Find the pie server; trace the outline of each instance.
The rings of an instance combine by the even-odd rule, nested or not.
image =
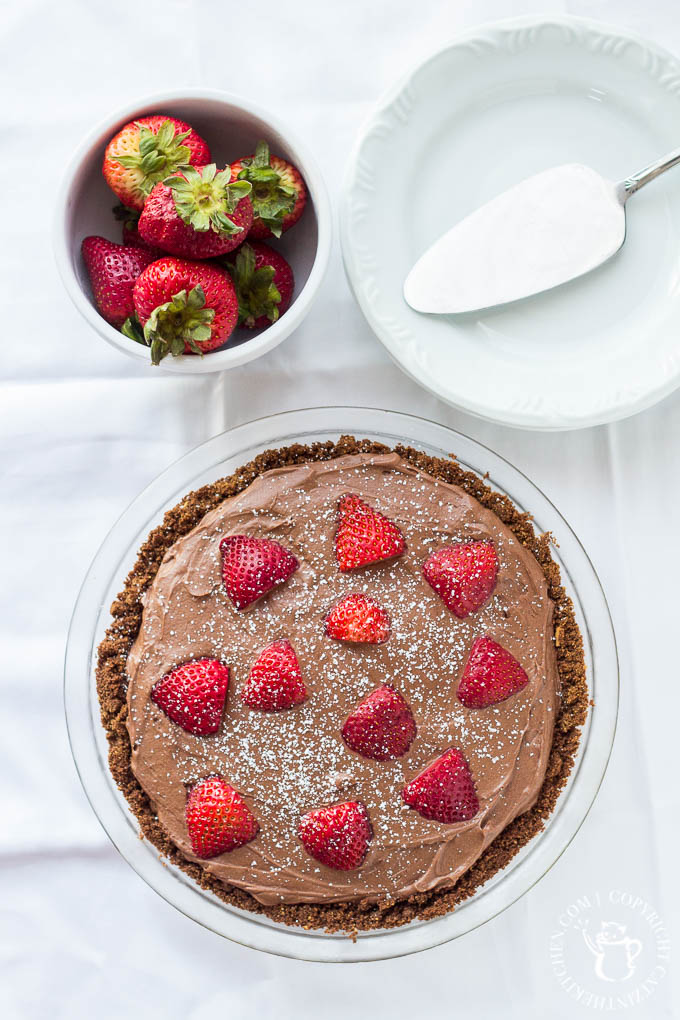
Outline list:
[[[407,276],[403,290],[406,301],[415,311],[444,314],[468,312],[510,302],[545,291],[585,274],[612,257],[622,247],[626,233],[625,203],[632,194],[680,161],[680,148],[617,184],[607,179],[583,164],[564,164],[527,178],[474,211],[449,230],[420,257]]]

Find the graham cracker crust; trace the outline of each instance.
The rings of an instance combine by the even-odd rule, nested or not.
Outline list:
[[[304,929],[322,928],[329,932],[345,931],[351,936],[362,931],[401,926],[415,919],[430,919],[448,913],[508,864],[521,848],[543,829],[572,770],[589,703],[582,637],[577,624],[572,603],[561,584],[559,568],[550,555],[550,534],[536,535],[529,514],[518,511],[506,496],[496,493],[475,473],[463,470],[454,459],[444,460],[398,444],[393,450],[422,471],[460,487],[494,512],[538,561],[547,580],[549,595],[554,604],[554,631],[561,697],[546,775],[535,805],[505,828],[464,875],[449,889],[415,895],[403,900],[378,903],[284,904],[266,908],[245,892],[217,881],[179,851],[161,826],[131,769],[131,748],[127,728],[126,661],[143,619],[141,598],[151,584],[167,550],[223,500],[240,492],[265,471],[285,465],[328,460],[347,454],[389,452],[388,446],[343,435],[338,441],[300,445],[265,451],[231,475],[190,493],[164,515],[163,523],[151,532],[139,551],[137,561],[111,608],[112,621],[98,650],[96,677],[102,722],[108,737],[110,771],[139,822],[141,833],[162,855],[226,903]]]

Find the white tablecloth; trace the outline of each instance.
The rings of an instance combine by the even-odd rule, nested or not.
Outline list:
[[[25,0],[0,11],[0,75],[4,95],[0,169],[4,239],[0,252],[2,291],[2,574],[4,578],[0,763],[0,1015],[6,1018],[231,1018],[451,1017],[504,1018],[588,1016],[588,1009],[559,986],[549,960],[549,941],[561,909],[591,890],[626,889],[652,903],[668,924],[680,915],[677,844],[680,797],[675,752],[680,701],[675,636],[678,630],[680,393],[626,423],[569,434],[532,434],[495,427],[451,410],[412,384],[390,361],[362,319],[345,283],[337,241],[322,292],[305,324],[275,352],[224,376],[182,378],[159,375],[111,350],[88,329],[64,294],[54,269],[49,232],[52,201],[64,162],[82,135],[111,109],[144,93],[185,84],[223,88],[247,95],[277,113],[313,145],[334,198],[356,130],[376,98],[401,72],[463,27],[532,9],[514,0],[366,0],[229,3],[212,0]],[[614,755],[599,798],[577,839],[541,884],[495,921],[454,943],[408,959],[342,969],[272,958],[228,943],[181,916],[141,882],[112,848],[86,803],[70,758],[62,713],[61,666],[69,615],[85,570],[105,533],[136,493],[178,456],[217,432],[255,416],[321,402],[365,404],[413,412],[452,425],[502,453],[534,479],[562,510],[587,548],[603,581],[615,617],[622,661],[622,706]],[[585,14],[630,27],[680,53],[680,22],[676,0],[597,0],[563,3],[542,1],[544,11]],[[638,1018],[673,1016],[673,975],[669,972],[648,1004],[630,1010]]]

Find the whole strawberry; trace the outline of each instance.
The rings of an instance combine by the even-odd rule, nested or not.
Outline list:
[[[98,236],[89,236],[83,240],[81,248],[83,258],[90,281],[96,305],[101,315],[113,326],[120,328],[129,316],[134,315],[133,290],[136,281],[144,269],[156,258],[152,253],[144,249],[116,244]]]
[[[185,819],[193,853],[199,858],[209,859],[238,848],[254,839],[259,830],[258,822],[239,793],[219,776],[210,776],[196,783],[189,792],[185,812]]]
[[[404,801],[424,818],[448,824],[468,820],[475,816],[480,809],[474,782],[468,763],[461,751],[456,748],[449,748],[424,770],[404,787],[402,794]]]
[[[222,574],[225,591],[236,608],[241,611],[261,598],[275,587],[285,582],[297,569],[299,565],[297,559],[283,546],[275,540],[245,535],[233,535],[222,538],[219,548],[222,554]]]
[[[484,708],[501,702],[522,690],[528,683],[528,676],[518,661],[504,648],[487,635],[476,640],[472,647],[459,684],[457,695],[462,704],[469,708]]]
[[[154,685],[150,694],[151,700],[163,710],[174,723],[193,735],[203,736],[215,733],[219,728],[229,684],[229,668],[218,660],[204,658],[186,663],[173,670]]]
[[[192,259],[205,259],[220,256],[235,249],[246,237],[252,223],[253,211],[249,195],[251,188],[247,182],[235,180],[231,168],[218,172],[215,163],[200,168],[188,167],[156,184],[145,203],[138,224],[139,233],[146,243],[174,255]]]
[[[459,618],[464,618],[481,608],[491,595],[496,585],[498,562],[495,546],[490,541],[476,541],[445,546],[432,553],[423,566],[424,577],[449,609]]]
[[[266,647],[259,655],[252,667],[247,680],[240,692],[241,699],[251,709],[269,712],[275,712],[290,708],[304,701],[307,695],[296,654],[290,642],[286,640],[279,640]]]
[[[279,237],[299,220],[305,208],[307,194],[304,182],[297,168],[276,155],[270,155],[269,147],[265,141],[260,141],[253,156],[242,159],[231,165],[235,175],[251,184],[254,218],[249,237],[256,240],[273,236]]]
[[[384,684],[372,692],[358,704],[348,717],[342,729],[343,740],[351,749],[365,757],[379,761],[384,761],[399,758],[407,752],[416,734],[416,725],[410,707],[401,694],[390,685]]]
[[[346,871],[356,869],[363,863],[372,834],[369,817],[364,805],[359,802],[348,802],[324,807],[307,813],[299,820],[299,836],[307,852],[318,861],[330,868]]]
[[[329,611],[325,619],[325,634],[335,640],[350,643],[361,643],[378,644],[383,643],[388,639],[390,632],[390,619],[387,613],[379,603],[369,596],[362,593],[352,593],[340,599]]]
[[[233,285],[227,273],[215,266],[168,257],[150,263],[134,284],[133,299],[137,321],[130,319],[122,326],[125,335],[150,347],[152,363],[157,366],[166,355],[203,354],[221,346],[233,332],[238,318],[238,303]]]
[[[277,320],[290,306],[294,287],[293,271],[282,255],[264,243],[258,242],[245,242],[234,255],[225,261],[235,286],[239,305],[239,324],[252,329],[266,328]]]
[[[335,552],[340,570],[344,572],[362,567],[402,555],[406,547],[404,537],[397,525],[354,494],[346,494],[339,501],[339,519],[335,542]]]
[[[106,148],[102,169],[106,181],[122,203],[132,209],[141,210],[146,199],[155,185],[181,166],[206,164],[210,162],[210,153],[207,143],[186,123],[173,117],[158,114],[144,117],[127,124],[111,139]]]

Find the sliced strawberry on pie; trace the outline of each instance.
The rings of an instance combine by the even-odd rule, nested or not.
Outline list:
[[[471,819],[478,813],[479,804],[474,782],[468,763],[459,749],[452,747],[446,751],[405,786],[402,792],[404,802],[427,819],[449,824]]]
[[[286,640],[279,640],[266,647],[260,654],[251,668],[248,678],[240,692],[241,699],[251,709],[268,712],[274,712],[290,708],[304,701],[307,695],[296,654],[290,642]]]
[[[329,611],[325,620],[325,634],[335,640],[352,643],[380,644],[388,639],[390,632],[390,619],[386,611],[371,597],[361,593],[354,593],[341,598]]]
[[[285,582],[297,569],[299,565],[295,556],[275,540],[255,537],[247,535],[231,535],[222,539],[219,546],[223,556],[222,574],[225,591],[237,609],[242,610],[264,596],[275,587]]]
[[[390,685],[384,684],[365,697],[349,715],[342,729],[343,740],[351,749],[365,757],[378,761],[384,761],[398,758],[407,752],[416,734],[416,724],[410,708],[403,696]]]
[[[185,819],[193,853],[203,859],[208,859],[233,850],[251,841],[259,831],[258,822],[238,792],[219,776],[215,775],[201,780],[194,785],[188,795],[185,812]]]
[[[310,811],[299,820],[299,836],[308,854],[323,864],[333,869],[347,871],[356,869],[363,863],[372,834],[368,813],[364,805],[359,802],[345,802]]]
[[[423,573],[427,581],[449,609],[459,618],[464,618],[477,611],[490,597],[496,585],[498,561],[494,544],[485,540],[444,546],[430,555],[423,566]]]
[[[229,684],[229,668],[219,661],[208,657],[188,662],[171,671],[155,684],[150,693],[151,700],[163,710],[173,722],[189,733],[199,736],[215,733],[219,728]]]
[[[406,548],[404,537],[397,525],[354,494],[347,494],[341,497],[339,505],[339,520],[335,540],[335,551],[340,570],[344,572],[400,556]]]
[[[469,708],[484,708],[504,701],[523,689],[528,684],[528,676],[518,661],[504,648],[487,635],[476,640],[472,647],[459,684],[457,695],[462,704]]]

